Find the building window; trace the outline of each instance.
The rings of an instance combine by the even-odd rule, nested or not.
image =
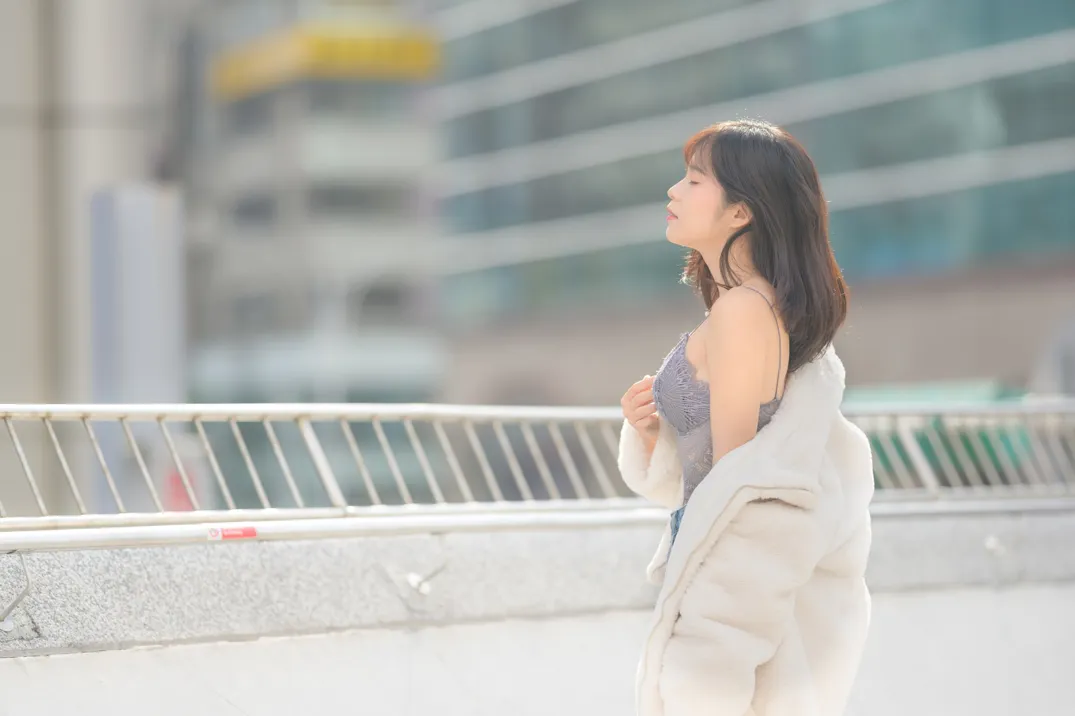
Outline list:
[[[348,323],[353,327],[358,328],[371,325],[399,325],[411,318],[412,310],[410,291],[403,283],[385,281],[357,287],[350,291],[347,298]]]
[[[412,216],[416,212],[417,190],[414,186],[385,181],[374,183],[346,183],[342,182],[324,183],[313,186],[309,192],[309,212],[315,217],[361,218],[366,217],[399,217]]]
[[[234,135],[245,135],[261,133],[271,128],[274,93],[263,93],[239,99],[226,105],[224,109],[225,124],[228,132]]]
[[[259,193],[242,197],[236,200],[232,209],[232,216],[236,225],[242,227],[265,227],[275,223],[277,216],[277,202],[271,194],[265,193]]]
[[[236,335],[250,337],[270,333],[279,327],[280,321],[280,300],[274,293],[261,292],[237,296],[233,301],[233,330]]]
[[[323,81],[310,81],[306,84],[310,109],[315,116],[336,116],[351,120],[372,119],[396,119],[415,108],[420,89],[415,83],[363,81]]]

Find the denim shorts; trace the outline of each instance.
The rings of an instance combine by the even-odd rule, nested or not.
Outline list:
[[[669,548],[670,551],[672,545],[673,545],[681,524],[683,515],[685,510],[685,505],[672,513],[670,518],[671,534],[671,538]]]

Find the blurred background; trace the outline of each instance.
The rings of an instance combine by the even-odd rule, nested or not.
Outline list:
[[[832,243],[852,289],[852,311],[837,346],[848,368],[851,400],[879,395],[997,400],[1032,393],[1075,392],[1075,2],[1063,0],[665,0],[1,0],[0,28],[7,58],[0,69],[0,207],[5,218],[0,303],[7,340],[0,361],[0,402],[219,402],[320,401],[614,405],[630,383],[656,368],[679,335],[703,319],[701,303],[678,279],[684,252],[663,239],[665,191],[682,173],[681,145],[696,130],[725,118],[758,117],[784,125],[803,142],[819,166],[830,207]]]
[[[520,517],[519,529],[452,541],[442,525],[472,521],[471,511],[395,543],[388,533],[350,548],[181,551],[33,561],[33,591],[0,632],[0,656],[95,650],[131,644],[357,629],[358,646],[181,657],[131,654],[148,711],[227,700],[227,710],[269,713],[391,692],[381,703],[460,703],[458,713],[565,713],[557,694],[621,694],[626,714],[642,617],[653,601],[638,583],[651,532],[594,529],[628,492],[615,473],[619,397],[705,317],[701,301],[679,279],[685,253],[664,240],[666,190],[683,175],[682,143],[709,123],[749,116],[785,125],[815,158],[831,208],[831,241],[851,288],[851,312],[837,343],[860,424],[870,434],[880,505],[870,583],[881,595],[857,713],[1070,713],[1071,583],[1072,407],[1001,411],[990,406],[1075,392],[1075,0],[0,0],[0,328],[0,542],[33,545],[50,525],[143,525],[203,542],[201,526],[238,518],[228,508],[284,508],[249,518],[264,537],[288,508],[367,508],[362,514],[421,515],[381,508],[478,502],[482,512]],[[576,410],[431,409],[412,423],[357,405],[310,425],[307,408],[284,408],[274,423],[256,408],[201,421],[205,408],[99,411],[64,420],[10,403],[426,403],[608,407],[608,418],[582,420]],[[11,660],[15,699],[77,697],[81,709],[131,668],[79,660]],[[413,624],[492,619],[493,630],[416,641]],[[591,527],[542,532],[539,510],[505,503],[551,501],[554,516],[595,514]],[[268,663],[308,669],[295,701],[273,688]],[[13,556],[0,563],[0,613],[23,583]],[[899,421],[890,403],[904,400],[968,413],[918,411]],[[383,625],[406,624],[405,642],[369,641]],[[630,609],[630,621],[605,621],[601,609]],[[137,545],[140,530],[107,532]],[[556,628],[554,615],[585,618]]]

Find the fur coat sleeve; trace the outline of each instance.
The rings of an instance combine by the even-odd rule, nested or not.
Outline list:
[[[629,422],[624,420],[621,430],[618,457],[618,466],[625,484],[637,494],[657,504],[672,510],[677,509],[683,504],[682,468],[671,427],[662,419],[660,434],[652,456],[647,450],[643,440]]]

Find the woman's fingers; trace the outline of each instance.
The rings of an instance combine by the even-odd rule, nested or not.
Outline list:
[[[632,407],[639,408],[653,403],[654,401],[652,389],[646,389],[635,395],[632,401]]]
[[[657,412],[654,403],[649,403],[649,404],[638,406],[632,409],[629,417],[633,425],[634,424],[638,424],[642,421],[657,417]]]
[[[652,388],[653,378],[648,375],[636,382],[627,390],[627,395],[632,397],[640,392]]]
[[[646,376],[632,385],[625,393],[621,399],[621,407],[625,417],[633,424],[639,420],[655,413],[652,389],[653,377]]]

